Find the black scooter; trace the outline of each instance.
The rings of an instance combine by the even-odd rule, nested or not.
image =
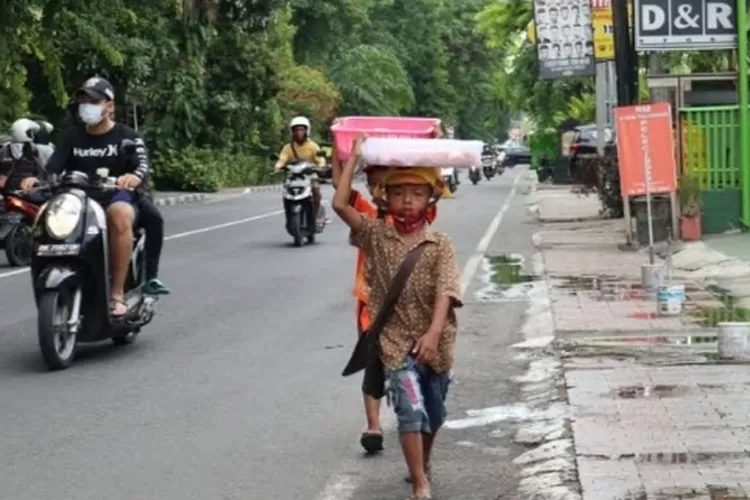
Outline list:
[[[115,178],[109,176],[108,169],[99,169],[95,180],[80,172],[67,172],[58,184],[51,185],[52,198],[44,207],[33,229],[32,240],[31,276],[38,312],[38,339],[42,357],[50,370],[66,369],[73,362],[78,344],[110,339],[118,346],[132,343],[141,329],[154,318],[156,297],[144,294],[142,290],[145,283],[145,232],[137,229],[134,234],[133,251],[125,286],[125,302],[129,311],[123,316],[113,317],[110,312],[111,286],[107,223],[104,209],[94,197],[116,191]],[[120,146],[120,158],[132,163],[135,154],[135,143],[126,139]]]
[[[494,155],[486,154],[482,154],[482,163],[483,171],[485,178],[489,181],[496,173],[494,162]]]
[[[480,180],[482,175],[478,166],[474,166],[470,167],[469,172],[469,177],[473,185],[477,185]]]

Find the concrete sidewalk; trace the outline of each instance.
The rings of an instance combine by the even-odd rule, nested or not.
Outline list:
[[[717,281],[737,287],[738,280],[750,279],[750,265],[745,275],[743,263],[700,244],[683,246],[673,257],[673,283],[685,284],[688,293],[686,311],[682,316],[666,317],[658,316],[654,297],[640,288],[640,265],[649,262],[645,252],[623,252],[617,247],[625,241],[623,220],[599,220],[597,204],[562,189],[542,190],[530,197],[531,208],[541,220],[580,221],[546,223],[533,238],[544,262],[544,274],[555,330],[557,354],[561,360],[582,499],[586,500],[700,499],[705,500],[750,498],[750,424],[746,423],[750,402],[750,364],[716,364],[715,328],[698,312],[724,307],[705,287]]]

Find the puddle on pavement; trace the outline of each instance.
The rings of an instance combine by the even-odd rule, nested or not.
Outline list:
[[[627,280],[610,275],[585,275],[583,276],[557,276],[551,280],[552,287],[569,295],[582,295],[600,301],[616,301],[655,300],[655,294],[645,290],[639,281]],[[697,298],[708,298],[712,297],[711,293],[701,290],[696,284],[688,284],[684,288],[691,301]]]
[[[717,338],[716,334],[708,334],[704,333],[695,335],[662,335],[612,336],[590,337],[576,338],[576,341],[590,345],[623,346],[628,346],[633,347],[654,345],[667,346],[690,346],[706,344],[712,344],[717,342]]]
[[[529,293],[540,278],[524,272],[525,260],[521,254],[503,254],[495,256],[488,256],[483,259],[482,268],[486,286],[476,293],[476,300],[483,302],[497,302],[527,298]]]
[[[743,490],[734,486],[732,487],[710,485],[703,489],[698,489],[691,487],[683,487],[677,486],[669,488],[656,490],[649,490],[648,494],[641,488],[637,490],[628,492],[623,496],[618,496],[616,500],[750,500],[750,496],[746,495]]]
[[[634,385],[620,387],[612,391],[611,395],[617,399],[632,399],[653,398],[657,399],[674,397],[686,394],[690,392],[690,388],[686,386],[674,385],[656,385],[650,386]]]

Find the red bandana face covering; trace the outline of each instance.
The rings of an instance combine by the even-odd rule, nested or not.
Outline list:
[[[399,232],[403,234],[411,234],[421,229],[427,221],[426,216],[426,212],[424,211],[417,214],[401,216],[392,214],[393,221],[394,225]]]

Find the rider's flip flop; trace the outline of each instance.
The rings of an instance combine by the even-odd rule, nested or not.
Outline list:
[[[111,299],[110,304],[110,315],[114,318],[122,318],[127,314],[128,310],[127,305],[125,301],[121,299]],[[120,314],[116,314],[115,311],[118,304],[122,304],[125,308],[124,312]]]

